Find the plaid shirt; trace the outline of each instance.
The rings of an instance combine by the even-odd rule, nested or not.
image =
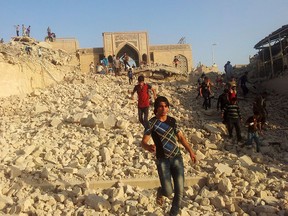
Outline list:
[[[176,156],[181,155],[180,149],[177,142],[176,138],[176,134],[180,132],[179,131],[177,127],[176,121],[173,117],[167,116],[166,122],[162,122],[155,117],[154,117],[149,120],[149,127],[145,129],[144,135],[152,135],[152,138],[156,146],[156,157],[159,158],[171,158]]]

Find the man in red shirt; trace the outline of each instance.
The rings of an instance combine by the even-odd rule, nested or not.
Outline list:
[[[152,86],[146,83],[144,83],[144,76],[142,75],[141,74],[138,78],[138,84],[136,85],[135,86],[131,95],[132,101],[134,98],[134,93],[137,92],[138,96],[138,118],[141,124],[145,127],[147,126],[148,122],[148,117],[150,101],[149,99],[150,99],[149,91],[150,89],[153,93],[154,101],[156,98],[156,92],[154,88],[152,88]]]

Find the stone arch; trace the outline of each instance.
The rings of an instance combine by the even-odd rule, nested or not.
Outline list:
[[[128,54],[130,58],[132,58],[134,61],[136,65],[134,66],[139,67],[140,62],[138,50],[131,44],[127,43],[126,43],[121,46],[118,47],[120,47],[116,53],[117,53],[116,56],[120,58],[124,55],[124,53]]]
[[[179,61],[180,61],[177,67],[178,67],[178,70],[179,68],[181,72],[188,72],[188,61],[186,57],[183,55],[179,54],[176,56]]]

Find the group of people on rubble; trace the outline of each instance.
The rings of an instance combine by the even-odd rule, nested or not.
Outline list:
[[[165,201],[164,197],[167,197],[173,200],[169,213],[170,216],[175,216],[179,214],[181,207],[182,198],[184,193],[184,165],[182,155],[182,151],[178,144],[178,142],[182,144],[185,149],[189,154],[192,163],[196,163],[196,156],[184,135],[179,128],[176,119],[169,115],[169,110],[170,104],[167,98],[163,96],[157,96],[156,91],[152,86],[144,81],[144,76],[140,75],[138,78],[138,84],[134,86],[131,96],[132,101],[134,98],[134,94],[137,93],[138,97],[138,116],[139,122],[144,126],[144,134],[141,143],[142,148],[148,151],[156,156],[156,165],[161,186],[157,189],[156,202],[158,205],[163,206]],[[148,121],[149,108],[151,104],[151,92],[154,99],[154,116]],[[152,144],[148,143],[151,137],[155,143]]]
[[[129,62],[130,60],[130,58],[128,54],[126,53],[124,53],[121,57],[113,55],[112,59],[111,60],[104,56],[97,64],[96,67],[96,73],[103,74],[109,74],[117,76],[119,76],[122,69],[123,67],[124,69],[124,71],[128,73],[127,74],[128,80],[130,85],[131,83],[132,85],[134,76],[133,71],[135,69],[135,65],[133,63],[132,67]],[[89,66],[90,73],[95,73],[95,67],[94,62],[91,62]]]
[[[243,122],[242,117],[240,110],[239,103],[237,87],[237,81],[232,72],[233,68],[229,60],[224,67],[225,74],[217,76],[216,81],[215,79],[216,85],[215,87],[214,84],[204,73],[198,78],[198,94],[196,98],[200,96],[203,97],[203,102],[202,106],[206,109],[211,108],[211,98],[214,98],[211,87],[221,88],[220,89],[224,88],[223,93],[218,96],[217,103],[217,111],[221,110],[222,122],[226,125],[228,132],[229,139],[233,139],[233,130],[235,127],[237,142],[243,142],[241,131],[241,122]],[[260,148],[259,133],[262,134],[263,132],[263,128],[266,123],[266,118],[268,114],[266,107],[267,92],[263,92],[258,96],[255,99],[253,103],[253,115],[252,115],[246,119],[245,124],[248,129],[248,134],[247,139],[241,147],[247,146],[248,147],[252,147],[253,139],[256,144],[256,151],[259,152]],[[242,92],[243,97],[245,98],[249,92],[249,90],[246,84],[248,83],[248,70],[239,78],[240,85]]]
[[[30,37],[31,26],[30,25],[26,28],[24,24],[22,24],[22,36],[25,37],[25,36]],[[15,25],[16,33],[17,38],[19,35],[20,37],[20,25],[18,24],[19,25]]]

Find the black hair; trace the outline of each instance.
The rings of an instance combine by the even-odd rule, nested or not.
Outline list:
[[[165,102],[168,107],[170,106],[169,102],[167,98],[163,96],[158,96],[155,101],[154,104],[154,114],[156,115],[158,107],[159,107],[161,102]]]
[[[138,77],[138,82],[140,82],[144,81],[144,77],[145,76],[141,75],[139,76]]]

